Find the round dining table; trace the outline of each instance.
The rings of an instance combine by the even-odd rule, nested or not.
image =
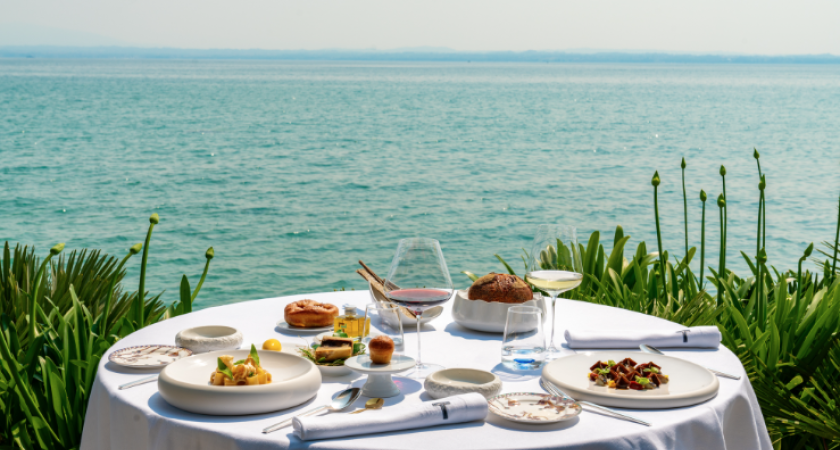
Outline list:
[[[288,303],[306,298],[341,306],[347,304],[363,309],[372,300],[367,290],[307,294],[257,300],[207,308],[146,327],[120,340],[103,356],[90,396],[81,445],[82,450],[188,450],[277,449],[410,449],[415,450],[566,449],[618,450],[675,449],[768,449],[772,447],[754,391],[738,358],[723,346],[716,349],[694,349],[668,350],[667,355],[689,359],[698,364],[741,376],[740,381],[721,377],[719,392],[714,398],[693,406],[668,409],[625,409],[619,410],[652,423],[649,427],[584,410],[575,419],[551,424],[525,424],[508,421],[490,413],[484,421],[315,441],[301,441],[289,427],[264,435],[262,429],[317,406],[328,404],[338,391],[364,385],[365,375],[354,374],[324,379],[316,396],[302,405],[271,413],[245,416],[213,416],[191,413],[169,405],[159,394],[156,381],[120,391],[119,386],[157,373],[125,368],[108,361],[107,354],[120,348],[150,344],[173,345],[178,331],[201,325],[228,325],[244,333],[243,349],[271,338],[287,343],[312,342],[313,334],[298,335],[277,326]],[[440,316],[422,326],[422,360],[452,368],[473,368],[493,372],[503,381],[502,392],[541,392],[540,371],[513,371],[501,364],[501,335],[472,331],[453,322],[450,301]],[[559,298],[556,312],[557,341],[561,343],[564,329],[636,329],[679,330],[685,327],[662,319],[625,310]],[[402,394],[385,400],[384,410],[396,404],[410,404],[433,400],[423,389],[423,381],[398,376],[393,377]],[[415,326],[405,326],[405,354],[416,358],[417,336]],[[350,411],[363,407],[367,398],[361,396]]]

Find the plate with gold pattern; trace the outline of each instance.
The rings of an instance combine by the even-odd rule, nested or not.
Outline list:
[[[509,393],[488,398],[489,411],[502,418],[516,422],[536,424],[554,423],[569,420],[579,415],[583,409],[577,402],[541,393]]]

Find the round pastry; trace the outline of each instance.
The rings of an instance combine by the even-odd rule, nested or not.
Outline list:
[[[374,338],[367,344],[370,351],[370,359],[375,364],[389,364],[395,348],[393,340],[387,336],[381,335]]]
[[[483,300],[489,302],[512,303],[523,303],[533,299],[533,293],[529,285],[523,280],[515,275],[491,273],[476,280],[468,291],[468,299],[473,300]]]
[[[293,326],[308,328],[322,327],[332,325],[335,317],[339,316],[339,309],[334,305],[325,303],[321,303],[308,299],[289,303],[284,310],[284,317],[286,322]]]

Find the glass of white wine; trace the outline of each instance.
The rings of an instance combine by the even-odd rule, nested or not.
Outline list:
[[[549,343],[546,356],[547,360],[556,358],[562,354],[555,344],[556,312],[556,300],[559,294],[573,289],[579,286],[583,280],[582,265],[577,242],[575,226],[545,224],[540,226],[534,240],[528,259],[528,271],[524,279],[533,286],[549,295],[551,310],[547,315],[550,328]]]

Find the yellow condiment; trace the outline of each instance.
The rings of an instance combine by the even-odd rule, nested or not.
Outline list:
[[[274,339],[269,339],[264,342],[262,346],[263,351],[264,350],[275,351],[280,351],[282,350],[282,346],[280,342],[278,340]]]
[[[356,314],[356,308],[349,305],[344,305],[345,313],[339,316],[334,319],[334,333],[345,332],[349,338],[358,338],[368,336],[370,331],[370,317],[366,321],[364,317]]]

